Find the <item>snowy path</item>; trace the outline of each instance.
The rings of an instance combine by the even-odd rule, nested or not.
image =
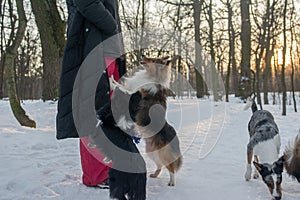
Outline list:
[[[213,103],[202,100],[170,100],[168,114],[168,120],[178,130],[181,143],[181,148],[184,153],[184,164],[177,176],[177,184],[173,189],[167,186],[169,175],[165,169],[159,179],[148,179],[147,186],[147,200],[179,199],[192,200],[196,199],[209,200],[222,200],[226,199],[237,200],[251,199],[261,200],[270,199],[266,186],[259,180],[244,181],[244,176],[246,161],[246,145],[248,140],[247,125],[252,111],[243,111],[243,104],[232,98],[231,103]],[[74,139],[59,141],[55,140],[55,122],[56,104],[38,101],[26,101],[24,106],[26,110],[30,111],[30,116],[36,120],[38,125],[38,129],[32,129],[20,127],[12,116],[8,102],[1,99],[0,104],[0,190],[0,200],[42,200],[46,199],[65,200],[85,200],[108,199],[108,191],[86,187],[81,184],[81,174],[78,150],[78,140]],[[294,138],[300,126],[300,113],[292,113],[292,107],[288,105],[288,117],[283,117],[278,106],[264,106],[273,113],[280,130],[283,150],[288,140]],[[283,189],[283,200],[293,200],[300,199],[300,185],[284,174]],[[154,170],[154,164],[145,156],[149,171]],[[142,142],[139,147],[143,153],[143,144]],[[219,137],[218,143],[214,144]]]

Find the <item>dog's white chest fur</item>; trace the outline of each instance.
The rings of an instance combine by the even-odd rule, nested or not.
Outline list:
[[[256,145],[255,145],[253,149],[254,155],[258,155],[261,163],[272,163],[278,160],[278,156],[281,144],[279,134],[278,134],[271,139],[266,141],[261,142]]]

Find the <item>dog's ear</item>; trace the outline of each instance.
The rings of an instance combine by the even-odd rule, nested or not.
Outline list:
[[[273,170],[276,174],[280,174],[279,173],[281,174],[283,172],[283,168],[284,160],[283,155],[282,157],[280,157],[277,161],[273,163]]]
[[[245,105],[243,110],[247,110],[251,107],[253,103],[253,99],[249,96],[246,100],[246,105]]]
[[[166,66],[169,66],[171,64],[172,60],[166,60]]]
[[[162,60],[168,60],[169,58],[169,56],[166,56],[162,57]]]
[[[170,58],[169,60],[169,56],[164,56],[166,57],[162,57],[161,59],[163,63],[167,66],[170,64],[171,60]]]
[[[254,161],[253,162],[253,163],[256,169],[260,172],[262,171],[263,167],[263,165]]]

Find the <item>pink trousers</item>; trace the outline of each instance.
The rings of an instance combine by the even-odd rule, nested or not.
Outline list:
[[[82,183],[87,186],[95,186],[99,184],[108,178],[108,174],[111,165],[106,165],[108,164],[103,163],[104,156],[101,153],[97,148],[89,148],[88,145],[89,141],[88,137],[82,137],[84,138],[80,138],[80,153],[81,159],[82,173],[83,171],[82,178]],[[119,76],[118,67],[116,62],[115,59],[111,58],[105,58],[106,64],[106,68],[108,76],[110,77],[113,75],[115,80],[119,80]],[[111,98],[112,93],[111,91],[110,96]]]

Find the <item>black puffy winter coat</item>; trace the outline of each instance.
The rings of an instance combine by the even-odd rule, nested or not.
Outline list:
[[[73,118],[72,105],[73,86],[78,72],[84,60],[95,47],[108,38],[121,32],[120,26],[120,22],[118,14],[118,0],[73,0],[76,6],[76,10],[72,19],[72,25],[68,30],[68,36],[63,61],[60,82],[60,91],[58,103],[58,112],[56,117],[57,139],[74,138],[79,137]],[[110,101],[109,96],[109,86],[107,74],[104,72],[97,86],[95,97],[95,110],[99,109],[103,105]],[[120,56],[117,60],[119,67],[119,72],[121,77],[125,72],[125,59]],[[117,40],[114,38],[113,42],[117,44],[118,48],[122,48],[122,39]],[[105,49],[101,51],[99,56],[105,58]],[[103,63],[99,63],[99,65],[105,65],[104,61]],[[83,136],[81,132],[79,136]],[[87,132],[86,135],[91,134]]]

